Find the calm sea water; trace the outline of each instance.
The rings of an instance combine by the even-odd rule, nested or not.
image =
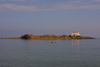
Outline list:
[[[100,39],[90,39],[74,40],[29,40],[13,39],[0,39],[0,67],[100,67]],[[53,43],[50,42],[53,41]]]

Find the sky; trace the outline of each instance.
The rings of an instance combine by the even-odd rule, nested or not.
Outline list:
[[[100,37],[100,4],[100,0],[0,0],[0,37],[20,37],[22,35],[27,34],[44,35],[49,34],[66,35],[71,35],[71,32],[75,31],[80,33],[80,35],[85,36],[96,37]]]

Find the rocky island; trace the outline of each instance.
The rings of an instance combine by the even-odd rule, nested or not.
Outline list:
[[[48,40],[49,39],[93,39],[95,38],[82,36],[77,36],[65,35],[55,35],[51,34],[45,35],[38,35],[28,34],[24,34],[26,35],[22,35],[21,37],[15,37],[3,38],[6,39],[44,39]]]

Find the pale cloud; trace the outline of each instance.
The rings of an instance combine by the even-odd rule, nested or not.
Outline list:
[[[100,0],[92,0],[95,1],[100,1]]]
[[[9,0],[12,1],[36,1],[34,0]]]
[[[46,8],[41,8],[34,6],[24,6],[20,5],[8,4],[2,4],[4,5],[0,5],[0,11],[42,11],[47,10],[45,11],[49,10],[53,10],[51,9],[47,9],[49,8],[44,9]]]
[[[10,4],[2,4],[4,5],[0,5],[0,11],[38,11],[39,9],[37,7],[33,6],[23,6]]]
[[[49,8],[44,8],[33,6],[24,6],[20,5],[8,4],[4,4],[0,5],[0,11],[48,11],[55,10],[68,9],[100,9],[100,5],[85,5],[79,6],[81,5],[73,5],[69,4],[67,5],[65,4],[55,5]]]
[[[61,5],[56,5],[56,8],[59,9],[100,9],[100,5],[79,5],[67,4],[59,4]]]
[[[29,6],[28,5],[2,4],[0,5],[0,11],[52,11],[52,10],[67,10],[67,9],[100,9],[100,5],[84,4],[85,1],[82,0],[80,1],[80,0],[77,0],[77,1],[72,1],[72,2],[59,3],[59,4],[49,4],[49,5],[46,4],[46,5],[45,4],[44,5],[40,5],[40,6],[33,6],[33,5]],[[20,1],[27,1],[27,0],[20,0]],[[34,0],[30,0],[30,1],[34,1]],[[16,0],[13,0],[13,1],[16,1]],[[29,0],[28,0],[29,1]],[[96,1],[96,0],[95,0]],[[81,4],[82,3],[82,4]]]
[[[7,0],[0,0],[1,1],[5,2]]]
[[[25,1],[36,1],[34,0],[8,0],[11,1],[20,1],[18,2]],[[1,1],[6,2],[4,1],[9,1],[7,0],[0,0]]]
[[[12,1],[28,1],[26,0],[9,0]]]
[[[82,3],[85,1],[83,0],[74,0],[76,1],[71,1],[67,3],[73,4],[77,4]]]

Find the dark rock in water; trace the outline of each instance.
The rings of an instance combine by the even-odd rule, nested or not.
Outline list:
[[[53,43],[53,41],[50,42]]]

